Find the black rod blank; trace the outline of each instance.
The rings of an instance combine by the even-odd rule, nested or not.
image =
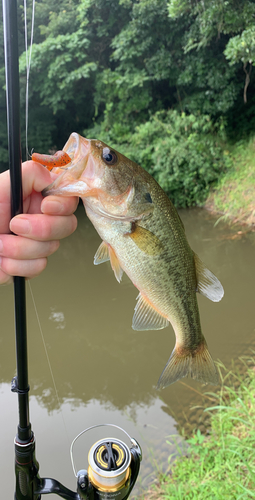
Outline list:
[[[23,212],[22,180],[21,171],[21,152],[20,129],[20,103],[19,80],[18,36],[17,13],[17,0],[3,0],[3,16],[5,59],[6,85],[7,118],[9,156],[9,162],[11,186],[11,217]],[[19,411],[18,439],[22,441],[29,441],[31,438],[31,427],[29,421],[28,376],[27,353],[26,307],[25,286],[25,278],[21,277],[14,277],[14,294],[16,345],[17,371],[17,385],[16,389],[18,393]]]

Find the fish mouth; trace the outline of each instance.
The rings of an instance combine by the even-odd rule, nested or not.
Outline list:
[[[42,191],[43,198],[44,197],[51,195],[80,196],[88,191],[88,185],[85,181],[80,179],[88,163],[89,154],[91,147],[91,141],[83,137],[76,133],[72,133],[62,150],[68,154],[72,161],[68,166],[62,169],[63,171],[53,182]],[[93,170],[92,165],[89,170]],[[89,178],[89,171],[88,176]]]

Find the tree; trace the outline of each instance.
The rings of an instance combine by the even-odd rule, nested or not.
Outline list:
[[[239,137],[253,131],[255,126],[255,117],[254,77],[251,71],[255,50],[254,46],[255,4],[252,0],[157,0],[60,0],[56,3],[51,0],[37,0],[29,96],[29,145],[42,152],[61,148],[72,131],[104,139],[117,145],[129,143],[138,126],[146,126],[158,112],[177,111],[180,115],[196,117],[195,123],[203,123],[203,115],[209,116],[214,124],[225,122],[229,136]],[[25,109],[26,58],[24,53],[20,56],[22,117]],[[0,151],[7,151],[3,130],[0,125]],[[19,28],[23,41],[24,29],[21,20],[23,13],[22,0],[18,0],[21,14]],[[4,86],[4,74],[0,68],[0,87]],[[32,0],[28,0],[28,15],[31,10]],[[0,89],[0,109],[4,100]],[[20,52],[24,51],[24,42],[20,46]],[[243,85],[243,70],[247,74]]]
[[[169,14],[172,19],[178,19],[185,15],[190,16],[191,22],[189,30],[185,34],[184,52],[186,53],[195,49],[198,51],[205,47],[207,48],[213,43],[219,43],[222,38],[225,45],[223,53],[229,61],[230,67],[242,61],[245,74],[244,97],[244,102],[247,103],[247,89],[250,82],[251,69],[255,54],[255,44],[254,40],[255,28],[255,2],[248,0],[199,0],[195,2],[191,0],[170,0],[168,4]]]
[[[250,78],[252,69],[252,65],[255,60],[255,26],[251,26],[250,28],[245,29],[242,33],[231,38],[228,43],[224,52],[225,55],[231,65],[238,64],[241,60],[243,64],[243,69],[246,75],[245,80],[243,95],[244,103],[247,104],[247,92],[248,86],[250,82]]]
[[[34,44],[33,49],[30,83],[30,102],[36,102],[36,110],[34,118],[41,122],[39,114],[41,109],[45,110],[44,115],[48,114],[50,119],[51,147],[61,147],[70,133],[74,130],[81,133],[93,123],[93,118],[98,112],[101,103],[96,90],[97,82],[105,68],[109,68],[110,46],[112,38],[122,26],[125,19],[126,9],[120,6],[117,0],[80,0],[77,4],[76,0],[61,0],[54,12],[49,11],[51,2],[46,6],[39,2],[39,6],[44,12],[45,23],[37,27],[40,33],[38,42]],[[24,53],[20,60],[20,67],[23,85],[25,84],[26,64],[26,58]],[[35,142],[34,147],[38,147],[38,140],[34,137]]]

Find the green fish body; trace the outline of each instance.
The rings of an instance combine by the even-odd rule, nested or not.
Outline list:
[[[196,293],[199,292],[214,301],[220,301],[224,293],[221,283],[204,265],[188,244],[182,222],[175,208],[167,196],[154,179],[142,168],[102,142],[83,138],[77,134],[72,134],[63,150],[71,157],[73,163],[44,191],[44,195],[76,195],[82,198],[87,214],[103,241],[93,259],[96,265],[110,260],[116,279],[120,281],[124,270],[139,291],[132,326],[136,330],[157,330],[167,327],[170,321],[176,336],[175,347],[158,381],[158,388],[163,388],[188,375],[204,383],[218,384],[218,373],[208,350],[201,328]]]

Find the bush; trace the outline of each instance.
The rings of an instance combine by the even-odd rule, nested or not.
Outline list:
[[[224,126],[222,122],[214,124],[208,115],[196,116],[192,114],[178,113],[175,109],[156,113],[145,123],[136,127],[134,134],[119,125],[108,131],[101,128],[101,132],[97,127],[97,138],[109,143],[118,150],[145,168],[158,182],[172,200],[175,206],[182,207],[201,205],[207,198],[211,185],[217,181],[226,168],[226,156],[224,156],[223,146]]]

